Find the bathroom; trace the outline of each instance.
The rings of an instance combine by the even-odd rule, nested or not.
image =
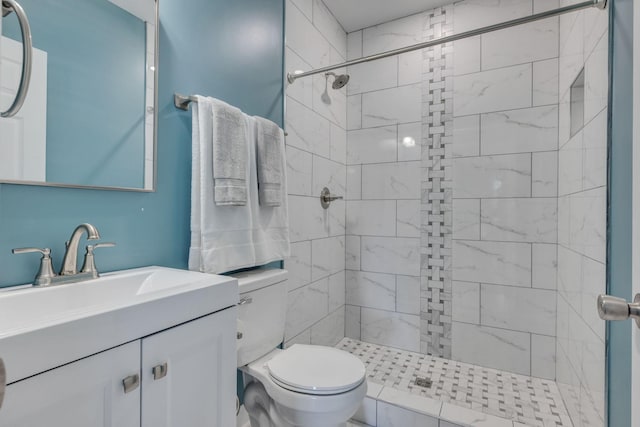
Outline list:
[[[146,40],[146,83],[100,75],[106,84],[69,99],[55,85],[54,53],[63,43],[40,28],[45,22],[86,17],[77,0],[53,19],[38,12],[33,0],[18,0],[29,17],[35,50],[30,96],[46,96],[32,114],[45,119],[48,144],[54,132],[68,131],[67,148],[79,157],[55,149],[46,150],[47,182],[2,176],[0,187],[0,285],[7,295],[18,295],[39,269],[36,255],[11,254],[12,248],[50,248],[53,266],[62,266],[66,239],[78,224],[93,223],[103,240],[117,245],[96,250],[95,260],[100,273],[152,266],[188,271],[192,232],[192,119],[198,107],[176,108],[175,95],[215,97],[249,114],[270,119],[285,131],[290,255],[263,268],[287,270],[283,303],[284,332],[277,343],[290,350],[296,344],[333,347],[354,355],[366,369],[366,392],[349,416],[348,426],[640,426],[640,414],[631,402],[640,395],[638,335],[632,321],[604,322],[595,301],[604,293],[632,301],[640,282],[632,263],[640,236],[636,236],[633,150],[636,89],[634,26],[639,12],[631,0],[588,1],[564,0],[408,0],[404,1],[322,0],[157,0],[140,40]],[[116,89],[136,93],[140,102],[156,101],[132,132],[130,123],[110,116],[81,116]],[[235,395],[241,399],[251,374],[235,372],[218,389],[236,419]],[[116,138],[140,137],[136,153],[95,145],[85,149],[86,140],[100,140],[102,134]],[[94,41],[115,57],[131,54],[122,35],[111,30],[103,41],[96,30]],[[371,56],[515,20],[521,20],[496,31],[483,31],[370,60]],[[135,185],[120,180],[127,174],[102,172],[106,161],[123,163],[133,158],[139,163]],[[16,12],[2,18],[2,54],[8,51],[5,39],[22,40]],[[6,66],[2,55],[0,83],[19,81],[20,66]],[[13,404],[11,364],[7,363],[8,384],[0,424]],[[135,423],[96,421],[94,425],[173,425],[147,421],[140,415]],[[170,309],[161,315],[131,317],[132,322],[178,317]],[[319,200],[324,187],[337,197],[324,209]],[[86,167],[100,170],[86,182],[75,182]],[[67,165],[51,180],[50,161]],[[2,127],[0,147],[16,138]],[[246,411],[240,408],[237,426],[248,426]],[[12,104],[3,87],[0,111]],[[0,359],[7,347],[0,322]],[[236,327],[219,332],[236,342]],[[93,0],[126,8],[122,0]],[[143,373],[141,401],[148,406]],[[87,32],[100,21],[83,20]],[[66,84],[84,84],[84,74]],[[331,68],[360,58],[362,63]],[[112,126],[97,128],[106,117]],[[619,300],[604,300],[616,309]]]

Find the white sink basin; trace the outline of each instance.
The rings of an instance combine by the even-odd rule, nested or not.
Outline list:
[[[235,305],[238,300],[237,280],[228,277],[160,267],[148,267],[105,274],[99,279],[44,288],[26,287],[12,288],[0,293],[0,355],[6,364],[8,384],[82,357],[108,349],[182,323]]]

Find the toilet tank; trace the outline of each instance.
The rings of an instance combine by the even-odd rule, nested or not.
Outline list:
[[[240,303],[238,307],[238,335],[242,337],[237,340],[237,367],[245,366],[270,352],[283,342],[285,325],[287,301],[287,271],[282,269],[267,269],[265,270],[255,270],[233,274],[238,280]]]

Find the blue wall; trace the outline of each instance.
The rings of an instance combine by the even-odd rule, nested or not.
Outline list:
[[[610,87],[609,172],[609,180],[608,255],[607,259],[608,273],[608,293],[632,301],[632,235],[630,231],[632,227],[632,141],[633,119],[633,31],[633,0],[617,0],[609,2],[611,9],[610,30],[610,67],[611,83]],[[607,354],[608,394],[607,399],[608,425],[612,427],[631,427],[631,346],[632,320],[623,322],[607,322]]]
[[[47,182],[143,188],[145,96],[146,40],[146,27],[141,20],[106,0],[20,0],[31,22],[34,47],[47,52]],[[13,14],[3,27],[3,35],[22,41],[17,20]],[[84,156],[88,146],[92,155]]]
[[[196,93],[217,97],[237,106],[247,113],[266,117],[282,125],[283,25],[283,0],[160,0],[160,33],[158,115],[158,180],[156,193],[142,193],[0,185],[0,286],[31,282],[39,264],[36,255],[11,255],[11,248],[25,246],[52,247],[55,267],[59,269],[65,243],[74,227],[81,222],[91,222],[99,229],[104,240],[118,242],[117,248],[103,249],[96,257],[99,270],[107,271],[149,265],[187,268],[190,234],[191,113],[178,110],[173,107],[173,92]]]

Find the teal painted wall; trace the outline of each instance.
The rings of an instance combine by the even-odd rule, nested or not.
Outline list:
[[[608,293],[632,301],[632,261],[631,256],[632,236],[630,232],[632,228],[632,164],[633,88],[633,0],[611,0],[610,50],[611,54],[610,67],[611,83],[610,92],[609,190],[608,247]],[[612,427],[631,427],[631,333],[633,325],[631,321],[607,322],[607,354],[608,394],[607,398],[608,416],[608,425]]]
[[[46,178],[48,182],[143,188],[145,96],[146,32],[144,22],[106,0],[20,0],[31,23],[34,47],[47,52],[47,169]],[[4,20],[3,35],[21,41],[18,20],[13,16]],[[88,145],[92,156],[84,156]]]
[[[249,114],[264,116],[282,125],[283,28],[283,0],[160,0],[160,39],[158,111],[158,180],[156,193],[144,193],[36,187],[0,184],[0,287],[30,282],[38,269],[37,255],[11,255],[10,248],[26,246],[52,247],[55,267],[59,268],[64,250],[64,244],[75,226],[82,222],[90,222],[99,229],[104,240],[117,242],[117,248],[103,249],[96,257],[99,269],[106,271],[149,265],[187,268],[190,228],[191,113],[178,110],[173,107],[173,92],[196,93],[217,97],[237,106]]]

